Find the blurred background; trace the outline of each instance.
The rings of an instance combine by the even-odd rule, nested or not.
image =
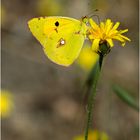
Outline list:
[[[138,58],[139,54],[138,49],[139,32],[138,27],[139,23],[138,6],[138,0],[58,0],[2,0],[1,9],[1,25],[2,41],[1,45],[2,65],[2,76],[1,87],[6,99],[4,100],[5,108],[2,118],[2,140],[72,140],[76,135],[84,134],[86,111],[86,104],[83,103],[83,98],[82,87],[87,77],[91,67],[84,66],[77,62],[67,68],[54,64],[45,56],[41,46],[32,35],[27,26],[27,21],[33,17],[44,16],[63,16],[72,17],[78,19],[92,12],[100,17],[101,21],[107,18],[111,18],[113,22],[121,21],[120,29],[124,29],[128,28],[129,32],[126,34],[132,41],[126,44],[126,47],[120,47],[120,44],[116,44],[104,61],[102,72],[98,86],[94,110],[94,117],[92,125],[94,129],[105,132],[108,136],[110,140],[138,140],[138,112],[123,102],[113,91],[111,85],[114,84],[118,84],[130,93],[133,98],[138,102],[138,93],[139,89],[138,80],[138,74],[139,70],[138,63]],[[100,10],[97,12],[93,12],[95,8]]]

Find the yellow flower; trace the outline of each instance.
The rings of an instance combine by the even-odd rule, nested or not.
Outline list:
[[[92,70],[90,69],[94,66],[92,65],[95,65],[99,57],[99,55],[92,50],[90,46],[89,48],[88,44],[87,46],[83,47],[81,52],[80,53],[80,54],[77,60],[78,65],[80,65],[80,67],[84,69],[84,70],[88,72],[90,70]]]
[[[102,22],[99,24],[101,25],[97,25],[90,17],[89,22],[91,26],[91,28],[89,30],[89,39],[93,41],[92,45],[92,49],[97,52],[100,51],[99,45],[101,45],[105,43],[107,43],[109,45],[109,49],[110,48],[114,46],[113,40],[117,40],[121,42],[122,46],[124,46],[126,41],[130,41],[130,39],[123,35],[122,34],[128,31],[128,29],[122,30],[117,30],[118,26],[119,28],[120,22],[116,22],[115,25],[113,25],[114,23],[109,19],[108,19],[104,22],[106,23]]]
[[[99,132],[98,130],[93,130],[95,131],[90,130],[92,131],[89,131],[88,140],[109,140],[109,138],[107,134],[103,132]],[[73,139],[76,140],[84,140],[84,136],[82,134],[81,136],[77,136]]]
[[[11,97],[11,93],[10,93],[7,91],[2,90],[1,92],[0,101],[0,116],[4,118],[9,116],[13,107],[13,105]]]

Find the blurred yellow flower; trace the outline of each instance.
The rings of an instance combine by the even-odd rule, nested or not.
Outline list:
[[[92,70],[91,69],[93,66],[93,64],[94,66],[97,61],[99,57],[100,56],[96,53],[92,51],[94,50],[90,49],[92,48],[90,47],[88,45],[84,47],[83,47],[77,60],[77,62],[80,66],[82,68],[86,71]]]
[[[109,140],[109,138],[107,134],[103,132],[99,132],[98,130],[94,130],[94,131],[91,130],[89,131],[88,140]],[[72,140],[84,140],[84,135],[80,135],[82,136],[77,136]]]
[[[6,13],[7,15],[5,7],[2,5],[1,4],[0,15],[1,20],[1,24],[2,26],[5,22],[6,18]]]
[[[108,18],[105,22],[101,22],[100,25],[97,25],[90,17],[89,22],[91,26],[91,28],[89,30],[89,36],[88,36],[91,41],[93,41],[92,45],[92,49],[97,52],[100,51],[99,46],[100,45],[106,43],[108,44],[110,48],[114,46],[113,40],[117,40],[121,42],[122,46],[124,46],[126,41],[130,41],[130,39],[123,35],[122,34],[128,31],[128,29],[122,30],[117,30],[118,26],[119,28],[120,22],[116,22],[115,25],[113,25],[114,23],[109,19]]]
[[[60,3],[55,0],[39,0],[37,3],[37,12],[42,16],[50,15],[48,16],[53,15],[54,15],[61,12],[61,8],[62,10]]]
[[[11,94],[10,92],[3,90],[1,91],[0,102],[0,116],[4,118],[9,116],[13,107],[12,99]]]

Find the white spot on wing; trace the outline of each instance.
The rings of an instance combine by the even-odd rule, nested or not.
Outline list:
[[[60,42],[61,45],[64,45],[65,44],[65,40],[62,39]]]
[[[61,47],[66,44],[66,42],[62,37],[58,42],[57,48]]]

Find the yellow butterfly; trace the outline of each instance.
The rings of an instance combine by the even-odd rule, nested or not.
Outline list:
[[[87,33],[88,27],[87,25],[88,19],[87,17],[83,17],[81,20],[77,20],[73,18],[64,17],[58,16],[54,16],[50,17],[43,17],[35,18],[31,19],[28,23],[30,30],[35,37],[41,44],[43,47],[45,53],[51,61],[60,65],[67,66],[71,65],[77,57],[78,57],[84,42]]]

